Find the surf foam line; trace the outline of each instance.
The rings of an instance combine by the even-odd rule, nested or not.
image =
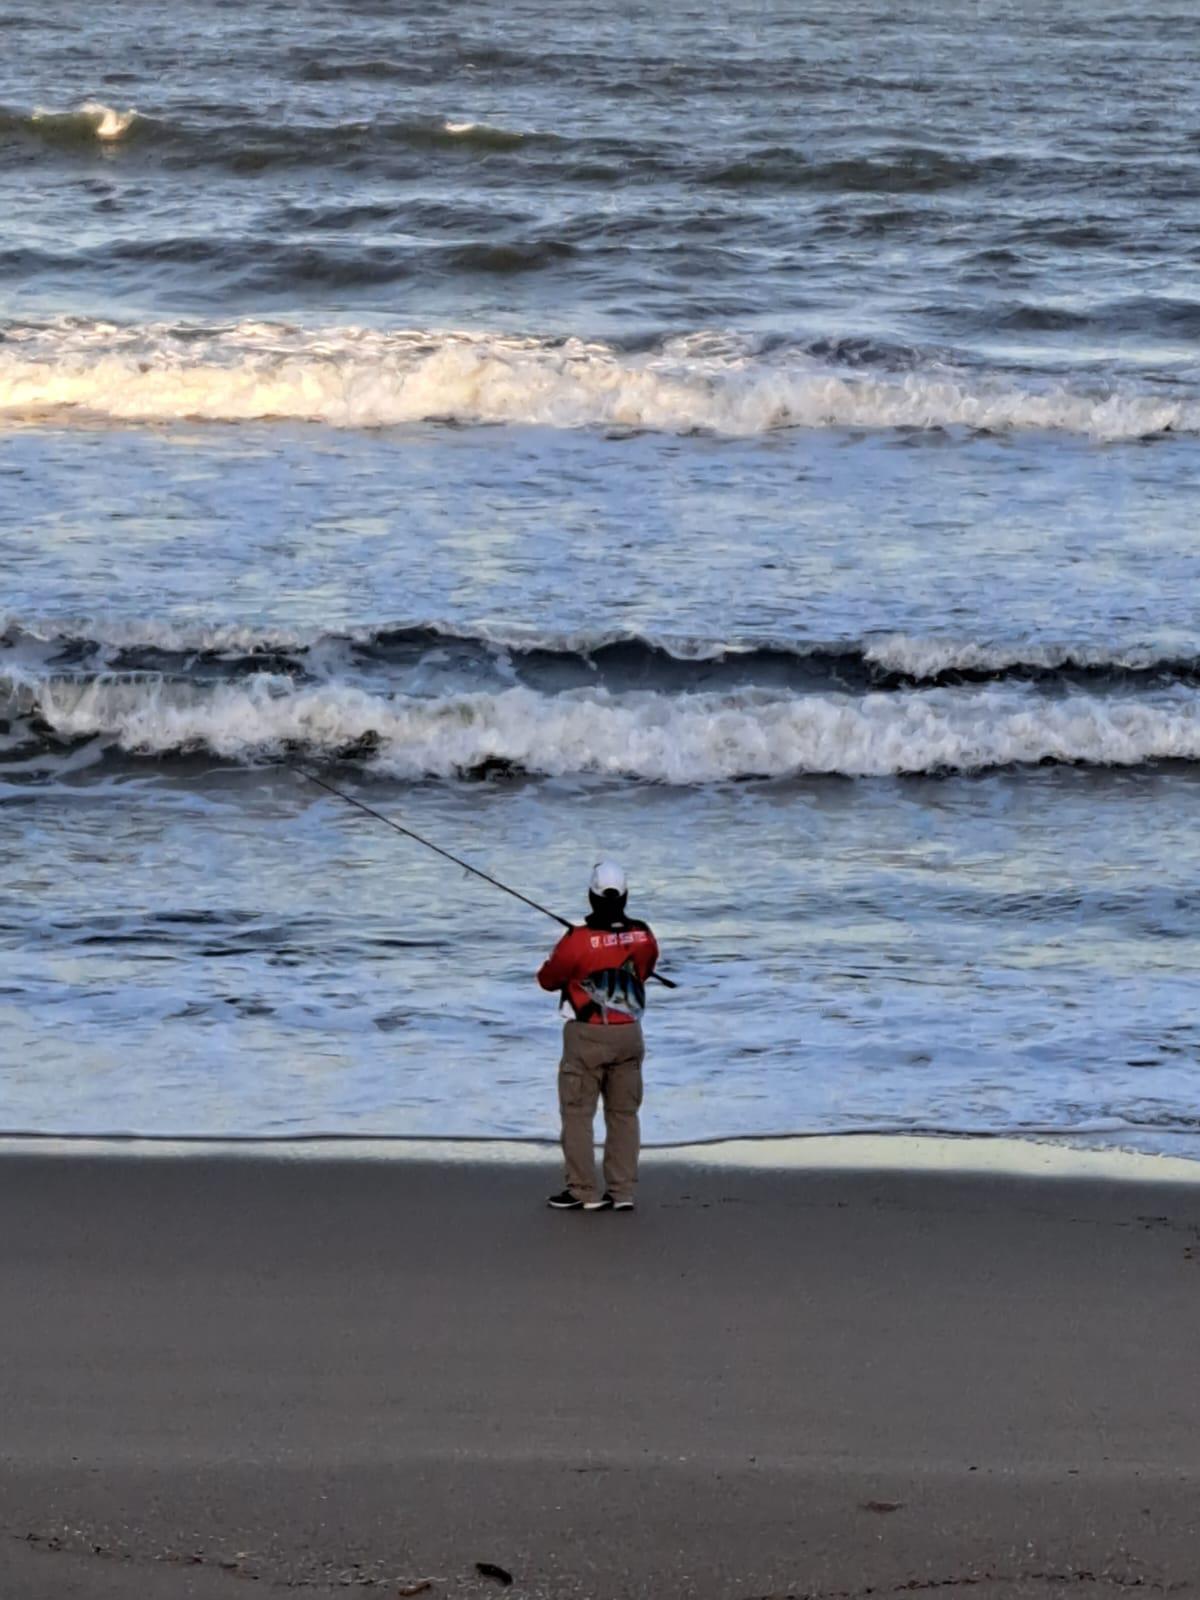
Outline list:
[[[842,695],[781,695],[760,688],[717,694],[611,693],[586,689],[545,696],[527,688],[435,698],[379,695],[343,684],[296,688],[289,678],[264,673],[246,682],[203,689],[171,682],[0,680],[0,713],[21,719],[43,743],[98,739],[129,755],[155,757],[198,751],[243,764],[286,758],[357,760],[379,774],[408,780],[461,777],[500,771],[550,776],[590,775],[688,786],[744,778],[828,774],[856,777],[977,772],[991,768],[1050,762],[1125,767],[1161,760],[1200,761],[1200,695],[1180,687],[1157,696],[1044,695],[1021,685]]]
[[[627,352],[607,343],[476,333],[342,328],[320,331],[249,322],[226,328],[131,327],[73,321],[43,327],[9,326],[0,342],[0,413],[28,421],[72,415],[123,422],[292,420],[349,428],[379,428],[433,420],[572,428],[599,427],[751,437],[782,429],[944,429],[1006,433],[1049,430],[1109,441],[1200,431],[1200,396],[1158,395],[1132,383],[1088,391],[1059,383],[1023,388],[1005,380],[934,363],[901,372],[839,368],[800,348],[764,351],[727,336],[703,334],[668,340],[649,352]]]
[[[860,639],[811,640],[781,633],[722,637],[631,629],[556,630],[484,621],[411,620],[333,630],[259,627],[235,622],[179,622],[141,618],[25,617],[0,613],[0,670],[94,673],[157,670],[182,674],[211,664],[247,674],[275,670],[298,676],[329,677],[379,663],[411,664],[452,649],[482,661],[546,661],[594,673],[599,683],[609,667],[650,677],[659,672],[677,689],[688,668],[694,668],[697,688],[717,667],[728,666],[743,676],[798,677],[808,689],[824,677],[832,688],[862,688],[1017,679],[1097,681],[1200,682],[1200,636],[1166,633],[1156,639],[1095,643],[1025,637],[993,641],[888,633]]]

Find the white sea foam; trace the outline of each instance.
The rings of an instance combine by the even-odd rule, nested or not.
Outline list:
[[[187,621],[88,614],[33,616],[0,612],[0,669],[33,660],[48,661],[66,645],[78,643],[95,647],[100,663],[125,651],[158,650],[174,654],[243,657],[266,652],[307,652],[370,644],[383,636],[427,636],[431,642],[456,642],[519,655],[537,651],[586,659],[613,645],[641,646],[679,661],[711,662],[768,649],[805,657],[823,648],[800,640],[705,637],[658,630],[606,629],[557,629],[517,623],[422,618],[394,619],[375,626],[360,624],[333,630],[277,627],[202,620]],[[97,657],[89,658],[89,670],[96,668]]]
[[[467,333],[349,328],[310,330],[248,322],[225,328],[131,327],[68,320],[48,327],[10,327],[0,348],[0,411],[30,417],[67,413],[129,421],[296,419],[343,427],[382,427],[430,419],[568,427],[610,426],[751,436],[782,428],[1057,430],[1110,441],[1170,431],[1200,432],[1200,398],[1163,397],[1137,387],[1085,390],[1062,384],[1029,388],[935,364],[901,373],[834,368],[799,350],[765,353],[727,338],[698,335],[637,355],[603,343]]]
[[[484,122],[446,120],[443,124],[444,131],[453,135],[467,135],[479,132],[489,132],[512,138],[519,137],[509,131]]]
[[[1155,642],[1114,642],[1101,645],[1084,642],[1029,640],[986,642],[948,638],[911,636],[898,633],[871,639],[862,649],[865,662],[916,679],[930,679],[949,672],[993,673],[1020,666],[1051,672],[1066,665],[1099,670],[1145,670],[1168,660],[1200,660],[1200,641],[1194,637],[1163,638]]]
[[[1109,639],[1104,642],[1024,636],[993,640],[895,633],[859,639],[816,640],[776,633],[705,637],[655,629],[563,629],[502,621],[418,617],[391,619],[374,626],[358,624],[333,629],[284,627],[197,619],[192,621],[89,614],[38,616],[0,612],[0,669],[51,661],[66,645],[91,645],[97,654],[88,658],[89,670],[125,651],[156,650],[182,655],[244,657],[273,652],[341,652],[345,647],[368,646],[384,637],[453,642],[519,655],[535,651],[589,659],[609,647],[623,645],[658,652],[678,662],[711,663],[766,652],[805,659],[861,654],[864,664],[921,681],[952,673],[1001,673],[1018,667],[1050,672],[1069,666],[1099,671],[1144,671],[1177,663],[1200,664],[1200,635],[1165,629],[1151,638]]]
[[[97,139],[106,142],[114,142],[123,138],[133,125],[138,115],[135,108],[120,111],[99,101],[88,100],[73,111],[54,110],[41,107],[35,108],[32,114],[33,122],[79,123],[90,124],[92,132]]]
[[[156,649],[184,654],[244,655],[260,650],[305,648],[323,638],[319,630],[303,630],[210,621],[180,622],[150,618],[118,617],[83,613],[58,617],[28,616],[0,612],[0,644],[8,637],[60,649],[67,641],[87,641],[104,650]]]
[[[1018,685],[847,695],[781,695],[765,690],[673,696],[649,692],[615,695],[592,689],[548,697],[524,688],[435,699],[377,696],[364,689],[334,684],[296,689],[288,679],[262,674],[245,683],[208,689],[149,681],[50,682],[17,674],[9,677],[23,710],[34,712],[60,737],[104,736],[128,751],[155,754],[196,747],[233,760],[257,760],[292,746],[330,755],[366,739],[377,741],[373,764],[396,777],[451,776],[495,761],[545,775],[595,774],[692,785],[741,777],[823,773],[863,776],[984,769],[1046,760],[1124,766],[1162,759],[1200,760],[1200,696],[1182,689],[1151,699],[1076,695],[1048,699]]]

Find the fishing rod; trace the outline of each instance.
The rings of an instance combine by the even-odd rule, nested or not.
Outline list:
[[[352,807],[375,819],[493,886],[552,919],[571,931],[575,925],[557,913],[448,851],[417,832],[399,823],[369,805],[303,768],[284,762],[291,771],[339,798]],[[657,973],[651,973],[650,978],[667,988],[676,988],[678,983]]]

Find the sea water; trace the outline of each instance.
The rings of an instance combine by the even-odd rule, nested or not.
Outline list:
[[[1120,0],[665,4],[152,3],[4,2],[0,39],[0,1128],[77,1133],[552,1135],[556,1008],[531,982],[556,926],[339,802],[297,773],[306,767],[566,916],[582,916],[591,862],[617,857],[681,987],[650,991],[647,1138],[853,1129],[1039,1130],[1198,1155],[1200,799],[1200,359],[1200,16],[1184,0]]]

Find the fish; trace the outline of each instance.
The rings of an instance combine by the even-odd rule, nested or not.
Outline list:
[[[580,987],[599,1008],[605,1020],[611,1010],[639,1019],[645,1010],[645,986],[639,977],[632,956],[619,967],[607,968],[590,975],[580,983]]]

